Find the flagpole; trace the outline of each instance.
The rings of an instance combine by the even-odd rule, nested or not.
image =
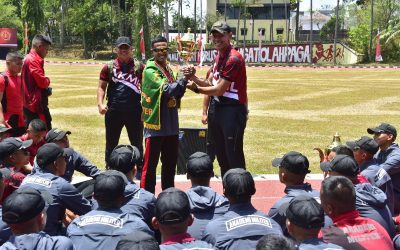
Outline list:
[[[26,21],[25,23],[25,30],[24,34],[25,38],[24,40],[25,52],[25,56],[27,53],[29,44],[28,31],[28,25]]]

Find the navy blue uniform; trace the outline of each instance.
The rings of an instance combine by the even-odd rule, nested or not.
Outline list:
[[[133,214],[141,218],[146,222],[151,222],[152,217],[154,217],[155,204],[156,200],[153,193],[151,193],[137,186],[134,182],[130,181],[125,188],[124,194],[127,201],[122,205],[121,210],[127,213]]]
[[[60,176],[69,182],[71,182],[73,175],[75,170],[85,175],[86,176],[94,178],[102,172],[94,165],[88,160],[78,152],[71,148],[65,148],[64,151],[66,155],[65,160],[66,158],[66,168],[65,172],[63,176]],[[41,172],[43,172],[42,171],[35,161],[32,173]]]
[[[36,233],[26,234],[15,236],[11,236],[9,240],[4,244],[0,248],[2,250],[14,250],[18,249],[31,250],[74,250],[71,240],[66,237],[62,236],[50,236],[43,232]]]
[[[305,183],[301,185],[295,185],[286,187],[284,191],[287,194],[284,196],[275,203],[271,208],[268,214],[269,218],[270,217],[278,223],[286,234],[287,234],[286,229],[286,215],[281,212],[283,211],[279,211],[279,209],[282,205],[287,203],[291,201],[294,197],[296,197],[300,195],[306,195],[311,197],[315,199],[320,203],[320,195],[318,190],[314,190],[309,183]]]
[[[345,249],[340,246],[336,245],[336,244],[324,242],[322,239],[314,238],[312,239],[308,239],[303,241],[299,244],[298,245],[298,249],[301,250],[325,250],[323,249],[330,250],[340,250]]]
[[[373,186],[369,183],[361,183],[355,185],[356,197],[356,208],[362,217],[373,219],[385,228],[391,238],[395,236],[395,231],[394,222],[392,218],[392,215],[387,205],[387,199],[385,194],[377,187]]]
[[[255,249],[258,240],[263,236],[269,234],[282,234],[281,227],[273,220],[263,213],[254,208],[251,203],[243,203],[239,204],[231,204],[227,213],[220,217],[210,222],[206,227],[204,234],[203,240],[212,244],[218,249]]]
[[[48,206],[47,213],[47,222],[44,231],[50,235],[63,235],[62,225],[62,221],[65,216],[65,210],[66,208],[79,215],[83,215],[91,210],[91,205],[74,186],[64,179],[49,172],[37,172],[37,173],[29,175],[22,182],[21,186],[28,187],[44,192],[49,192],[53,198],[53,203]]]
[[[99,250],[104,249],[115,249],[120,239],[125,235],[134,233],[137,231],[142,231],[151,235],[155,235],[144,222],[140,219],[127,213],[123,213],[120,209],[114,209],[102,210],[100,207],[98,210],[94,210],[84,215],[73,220],[67,229],[67,236],[71,239],[76,250],[84,250],[95,249]]]
[[[386,195],[387,197],[387,204],[393,216],[394,214],[394,195],[392,179],[386,171],[378,165],[377,165],[375,159],[365,161],[363,164],[360,165],[361,175],[362,175],[367,178],[370,183],[375,186],[382,190]]]
[[[184,234],[175,235],[167,239],[160,245],[160,249],[163,250],[210,250],[214,249],[212,245],[206,242],[199,240],[197,240],[187,233],[182,233]]]
[[[194,238],[201,239],[207,224],[212,220],[226,213],[229,207],[229,201],[224,196],[220,195],[210,188],[211,187],[200,186],[190,188],[186,193],[189,199],[191,211],[195,218],[193,223],[188,229],[188,233],[194,237]]]
[[[394,210],[395,214],[400,213],[400,149],[397,143],[393,143],[389,148],[384,151],[379,150],[374,157],[376,160],[378,165],[386,171],[390,176],[392,180],[395,198],[394,199],[395,203],[394,206]]]

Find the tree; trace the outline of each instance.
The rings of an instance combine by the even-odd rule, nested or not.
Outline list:
[[[194,31],[195,23],[194,18],[188,17],[182,17],[180,18],[176,13],[173,17],[173,27],[178,27],[180,26],[184,34],[185,33],[186,33],[189,27],[192,31],[192,32]],[[179,20],[180,19],[182,20]]]
[[[34,34],[36,34],[42,32],[43,32],[44,17],[43,6],[43,2],[40,0],[23,0],[22,3],[22,19],[25,20],[30,28],[29,34],[31,38]]]
[[[333,17],[321,28],[320,33],[321,40],[326,41],[332,41],[334,38],[335,29],[336,17]],[[342,29],[341,24],[341,18],[339,18],[338,27],[338,31]]]
[[[148,10],[146,1],[139,1],[139,4],[137,10],[136,17],[137,15],[135,33],[134,37],[136,38],[135,40],[136,56],[137,58],[141,58],[140,44],[140,38],[139,33],[141,28],[143,27],[144,35],[146,60],[151,55],[151,51],[150,32],[150,28],[148,20],[147,12]]]
[[[23,25],[21,19],[15,17],[17,14],[17,9],[16,7],[12,5],[7,3],[3,3],[1,7],[0,16],[0,27],[17,28],[18,42],[20,46],[22,44],[23,36]]]

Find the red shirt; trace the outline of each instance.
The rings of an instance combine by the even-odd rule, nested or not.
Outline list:
[[[191,242],[195,240],[197,240],[191,236],[191,235],[187,233],[183,233],[181,234],[175,235],[168,238],[164,240],[164,242],[160,245],[168,245],[180,243],[186,243]]]
[[[226,90],[223,96],[229,98],[236,100],[241,104],[247,104],[247,83],[246,68],[244,60],[241,54],[236,50],[233,47],[229,46],[224,53],[219,52],[215,61],[213,71],[213,85],[217,85],[221,78],[231,82],[230,86]]]
[[[48,105],[47,95],[43,93],[49,86],[50,82],[49,78],[45,76],[44,67],[44,60],[37,53],[33,48],[30,52],[25,58],[21,73],[22,77],[22,81],[24,86],[24,107],[35,113],[40,113],[43,111],[42,107]]]
[[[32,166],[36,155],[39,148],[46,143],[44,140],[43,140],[36,144],[33,144],[29,147],[27,149],[29,152],[30,153],[29,157],[29,161]],[[27,133],[18,138],[20,138],[23,141],[29,140],[28,135]]]
[[[323,237],[324,241],[336,244],[346,249],[350,249],[354,250],[359,249],[372,249],[387,250],[394,249],[392,240],[384,228],[374,220],[360,216],[358,212],[355,210],[341,215],[333,219],[334,224],[326,228],[322,229],[320,233]]]
[[[20,76],[11,76],[9,71],[7,69],[4,73],[8,78],[8,85],[6,89],[5,90],[5,80],[3,75],[0,75],[0,92],[4,92],[6,90],[6,96],[3,95],[3,98],[6,98],[7,104],[7,114],[14,114],[23,115],[23,96],[21,78]]]

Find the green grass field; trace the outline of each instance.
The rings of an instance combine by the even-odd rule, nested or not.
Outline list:
[[[296,69],[266,68],[248,68],[248,93],[250,114],[245,134],[245,152],[248,169],[254,173],[274,173],[278,172],[271,165],[272,159],[292,150],[301,152],[309,158],[313,173],[319,173],[319,158],[313,147],[323,148],[330,143],[335,132],[340,132],[343,142],[366,135],[366,128],[378,125],[381,122],[388,122],[400,128],[400,70],[369,69],[349,70],[300,68]],[[96,92],[101,65],[92,66],[72,65],[56,65],[46,64],[46,73],[51,79],[54,94],[50,99],[50,109],[53,116],[53,126],[72,131],[70,137],[71,145],[100,167],[103,168],[104,148],[105,141],[104,118],[98,114],[96,102]],[[182,108],[180,114],[180,127],[204,127],[201,123],[202,96],[188,91],[182,100]],[[124,130],[120,143],[129,143]],[[198,70],[198,76],[205,76],[205,69]]]

